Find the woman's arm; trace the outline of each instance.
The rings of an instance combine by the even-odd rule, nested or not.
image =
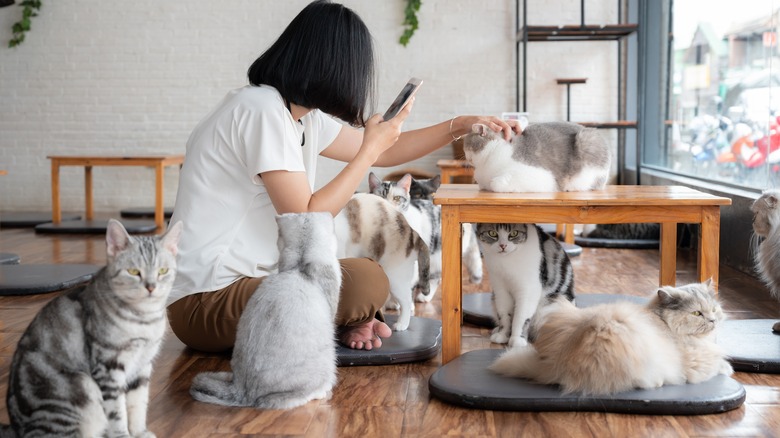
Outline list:
[[[402,124],[411,111],[411,104],[407,104],[399,114],[385,123],[380,115],[375,115],[369,119],[363,132],[347,127],[342,128],[334,141],[321,155],[347,161],[347,165],[328,183],[312,194],[308,181],[307,175],[303,172],[271,171],[260,174],[273,204],[278,214],[293,212],[328,211],[335,216],[346,204],[366,176],[368,170],[386,150],[395,144],[401,134]]]
[[[450,143],[457,138],[471,132],[472,125],[478,123],[486,125],[496,131],[503,131],[506,139],[509,140],[513,131],[518,134],[522,132],[520,124],[515,120],[504,120],[498,117],[465,115],[467,116],[458,116],[453,119],[428,127],[401,133],[398,142],[379,157],[374,166],[383,167],[396,166],[422,157]]]

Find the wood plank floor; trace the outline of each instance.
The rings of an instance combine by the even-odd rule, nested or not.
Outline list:
[[[408,437],[431,436],[506,437],[530,436],[567,437],[609,437],[780,436],[780,375],[736,373],[734,377],[746,387],[747,401],[741,408],[722,414],[698,416],[644,416],[585,412],[555,413],[503,412],[465,409],[446,404],[429,396],[427,379],[440,365],[439,357],[420,363],[373,367],[348,367],[339,369],[339,382],[330,400],[312,402],[303,407],[288,411],[267,411],[218,407],[193,401],[187,392],[193,376],[200,371],[229,369],[229,356],[198,353],[188,350],[170,332],[155,366],[149,412],[149,428],[160,437],[198,437],[281,436],[322,437]],[[652,250],[585,249],[582,255],[573,259],[577,293],[647,294],[655,289],[658,275],[658,251]],[[23,263],[105,263],[104,236],[71,235],[65,236],[38,235],[29,229],[2,229],[0,233],[0,251],[19,254]],[[730,318],[780,318],[780,306],[758,282],[731,269],[721,268],[721,297]],[[58,293],[22,297],[0,297],[0,395],[6,393],[10,360],[20,335],[36,312]],[[467,325],[463,329],[462,350],[499,347],[490,343],[488,329]],[[677,278],[680,284],[694,281],[695,259],[688,251],[681,251]],[[432,303],[417,304],[417,316],[440,318],[440,298],[438,294]],[[0,422],[8,423],[4,396],[0,402]],[[482,286],[464,285],[468,292],[488,290],[486,281]]]

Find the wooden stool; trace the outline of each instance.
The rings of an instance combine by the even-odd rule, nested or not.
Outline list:
[[[163,229],[164,225],[163,188],[165,166],[180,166],[184,160],[184,155],[163,155],[161,156],[48,156],[51,162],[52,222],[58,225],[62,219],[61,215],[59,175],[61,166],[82,166],[85,170],[85,200],[86,220],[90,222],[93,218],[92,166],[133,166],[154,167],[156,176],[155,189],[155,210],[154,219],[158,231]]]

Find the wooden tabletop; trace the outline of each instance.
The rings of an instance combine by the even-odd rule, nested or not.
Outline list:
[[[505,205],[510,204],[514,206],[530,205],[537,206],[585,206],[630,205],[634,204],[645,205],[711,205],[731,205],[732,201],[728,198],[712,195],[682,186],[631,186],[611,185],[602,190],[577,192],[527,193],[499,193],[480,190],[476,184],[442,184],[434,196],[434,203],[440,205]]]
[[[107,155],[51,155],[46,157],[61,165],[95,165],[100,166],[123,165],[155,165],[161,163],[165,165],[181,164],[184,160],[184,155],[180,154],[172,155],[149,155],[127,156],[119,155],[115,156]]]

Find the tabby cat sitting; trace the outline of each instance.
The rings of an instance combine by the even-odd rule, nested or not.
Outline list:
[[[780,300],[780,190],[771,189],[763,192],[761,196],[752,204],[751,209],[753,213],[753,228],[755,235],[762,239],[755,254],[755,265],[762,279],[766,284],[774,297]],[[780,333],[780,321],[773,325],[772,331]]]
[[[182,227],[181,221],[171,226],[163,236],[130,236],[120,222],[110,219],[107,226],[107,265],[98,272],[86,287],[76,288],[55,298],[40,310],[22,335],[14,354],[10,370],[7,403],[11,425],[0,428],[0,435],[73,437],[128,436],[149,438],[156,436],[147,430],[146,419],[153,360],[160,348],[167,323],[166,301],[175,278],[177,246]]]

